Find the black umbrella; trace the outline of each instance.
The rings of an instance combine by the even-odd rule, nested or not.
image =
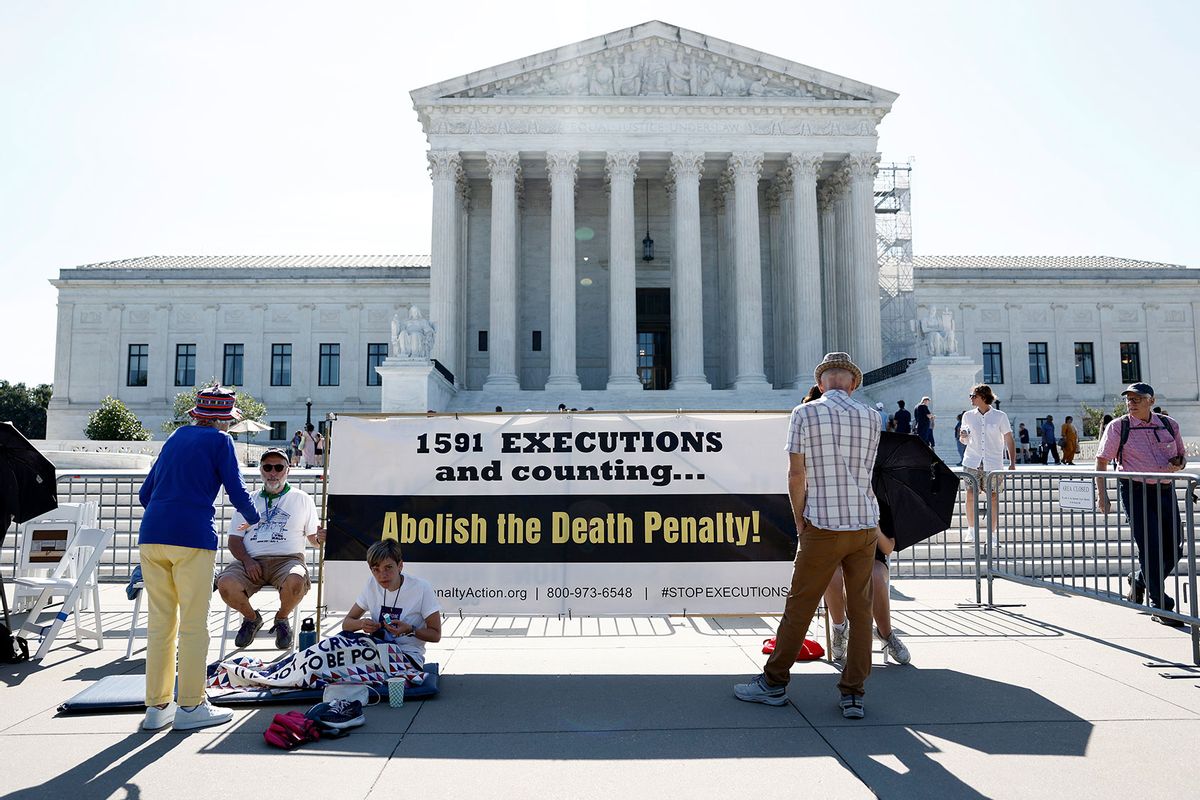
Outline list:
[[[11,422],[0,422],[0,545],[1,549],[11,520],[19,524],[58,507],[55,466],[31,444]],[[7,625],[8,610],[2,576],[0,576],[0,596]]]
[[[880,527],[884,534],[895,540],[897,552],[950,528],[957,498],[960,478],[916,435],[882,432],[872,482],[880,507]]]

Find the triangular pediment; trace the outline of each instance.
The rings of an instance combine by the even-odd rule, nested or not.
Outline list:
[[[787,98],[816,101],[864,101],[889,108],[895,93],[662,22],[650,22],[412,91],[413,100],[418,104],[445,99],[460,100],[533,97],[596,98]]]

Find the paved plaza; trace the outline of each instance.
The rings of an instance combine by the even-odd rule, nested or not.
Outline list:
[[[283,796],[285,785],[302,797],[389,798],[414,792],[423,798],[753,797],[779,794],[813,797],[1182,797],[1192,783],[1186,754],[1200,734],[1200,674],[1145,662],[1188,662],[1191,644],[1186,631],[1166,629],[1129,608],[997,581],[995,601],[1012,606],[991,610],[959,607],[974,597],[973,581],[901,580],[893,585],[894,619],[914,654],[910,666],[885,665],[877,652],[862,722],[843,720],[836,705],[835,670],[825,662],[795,666],[788,706],[774,708],[737,702],[730,686],[759,670],[761,641],[773,633],[774,618],[448,618],[444,640],[429,649],[444,674],[441,696],[393,710],[385,704],[367,709],[367,724],[345,739],[312,744],[290,754],[266,747],[261,735],[279,706],[237,711],[231,725],[186,734],[139,732],[140,714],[56,716],[57,705],[102,676],[143,671],[140,649],[123,658],[131,606],[118,585],[102,587],[108,646],[103,652],[72,644],[69,629],[43,665],[3,666],[0,693],[0,795],[6,798],[154,798]],[[271,656],[271,641],[263,634],[252,649]],[[222,616],[214,605],[211,628],[218,630]]]

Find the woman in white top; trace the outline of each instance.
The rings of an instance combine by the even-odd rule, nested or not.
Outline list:
[[[959,436],[959,440],[966,448],[961,462],[963,467],[975,477],[977,485],[981,485],[986,473],[1003,469],[1005,451],[1008,456],[1008,469],[1015,470],[1016,454],[1011,425],[1005,412],[993,407],[995,400],[994,393],[987,384],[978,384],[972,388],[970,398],[973,408],[963,414]],[[989,493],[989,503],[994,543],[997,539],[998,525],[998,515],[997,490]],[[975,491],[968,487],[967,494],[968,507],[972,507],[975,502]],[[971,539],[975,538],[974,528],[969,528]],[[1004,490],[1001,482],[999,490]]]

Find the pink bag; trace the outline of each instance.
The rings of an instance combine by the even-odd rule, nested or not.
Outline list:
[[[292,711],[282,714],[276,714],[273,721],[263,735],[266,743],[272,746],[287,750],[291,750],[305,743],[319,741],[321,736],[320,729],[316,722],[306,717],[300,711]]]

